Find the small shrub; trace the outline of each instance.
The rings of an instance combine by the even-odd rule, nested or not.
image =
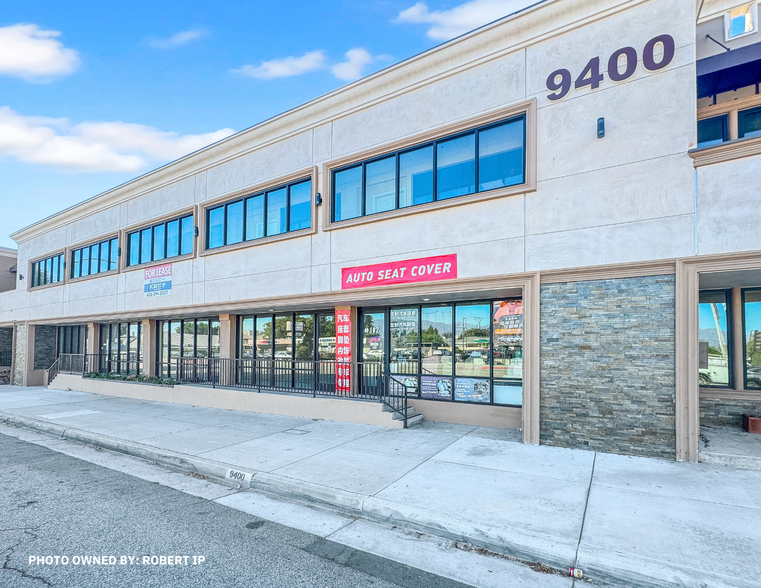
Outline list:
[[[103,372],[93,372],[82,375],[83,377],[97,379],[101,379],[115,381],[128,381],[163,385],[172,387],[176,384],[175,380],[171,378],[153,377],[149,377],[132,373],[128,375]]]

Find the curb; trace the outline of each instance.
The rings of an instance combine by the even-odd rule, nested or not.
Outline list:
[[[316,503],[349,515],[405,528],[456,541],[466,542],[526,562],[537,562],[564,570],[574,560],[576,545],[549,537],[513,528],[484,525],[476,526],[473,522],[430,509],[395,502],[369,495],[350,492],[262,471],[242,471],[251,475],[249,488],[274,496],[299,502]],[[240,467],[159,448],[21,416],[0,412],[0,421],[68,439],[93,445],[178,469],[211,477],[231,485],[240,485],[237,479],[227,477],[230,470],[241,471]]]

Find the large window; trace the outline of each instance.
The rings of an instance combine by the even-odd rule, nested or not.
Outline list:
[[[192,319],[168,321],[161,321],[158,325],[159,340],[158,347],[158,367],[157,374],[163,377],[176,377],[177,359],[182,357],[213,358],[220,358],[220,322],[216,319],[202,318],[204,319]]]
[[[728,115],[724,115],[705,119],[698,121],[698,147],[707,147],[713,145],[722,143],[728,140],[729,136],[728,131]]]
[[[62,354],[81,354],[85,353],[87,326],[62,326],[58,327],[57,346],[57,357]]]
[[[751,138],[761,136],[761,107],[738,111],[738,138]]]
[[[522,406],[523,305],[521,298],[479,302],[362,310],[360,322],[360,350],[362,362],[374,362],[387,361],[392,378],[392,384],[404,385],[408,391],[415,390],[418,396],[425,399]]]
[[[143,372],[142,344],[143,340],[143,334],[141,322],[123,323],[101,324],[100,329],[100,348],[99,367],[100,371],[105,372],[124,374],[139,374]]]
[[[525,115],[472,130],[452,137],[448,137],[332,171],[332,221],[340,221],[397,209],[525,183]]]
[[[206,213],[206,248],[211,249],[242,242],[299,230],[311,227],[312,186],[311,179],[296,182],[208,209]]]
[[[158,261],[192,253],[195,228],[192,214],[183,217],[174,219],[129,233],[128,238],[129,257],[127,265],[131,266]]]
[[[31,287],[34,288],[40,286],[61,282],[64,280],[64,254],[58,254],[53,256],[33,262],[31,265]]]
[[[755,3],[749,3],[730,10],[725,17],[726,40],[728,41],[733,39],[756,31],[757,9]]]
[[[699,296],[699,375],[700,385],[706,387],[730,387],[732,377],[730,344],[731,340],[729,310],[730,291],[726,290],[702,291]]]
[[[112,271],[118,269],[118,257],[119,253],[118,242],[118,238],[113,238],[89,246],[73,250],[71,253],[71,278],[77,278]]]

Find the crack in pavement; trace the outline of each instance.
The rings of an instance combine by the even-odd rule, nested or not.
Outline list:
[[[27,573],[25,570],[12,566],[10,560],[17,548],[25,542],[23,538],[16,543],[7,548],[2,570],[5,570],[18,573],[24,578],[40,581],[46,586],[53,587],[53,584],[42,576],[38,576]],[[0,529],[0,532],[13,531],[19,530],[30,536],[35,540],[39,538],[33,531],[28,528],[13,528],[9,529]]]

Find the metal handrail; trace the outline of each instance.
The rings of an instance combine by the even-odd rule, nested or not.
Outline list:
[[[60,357],[55,360],[55,361],[48,370],[47,385],[50,385],[55,378],[59,373],[60,361]]]

